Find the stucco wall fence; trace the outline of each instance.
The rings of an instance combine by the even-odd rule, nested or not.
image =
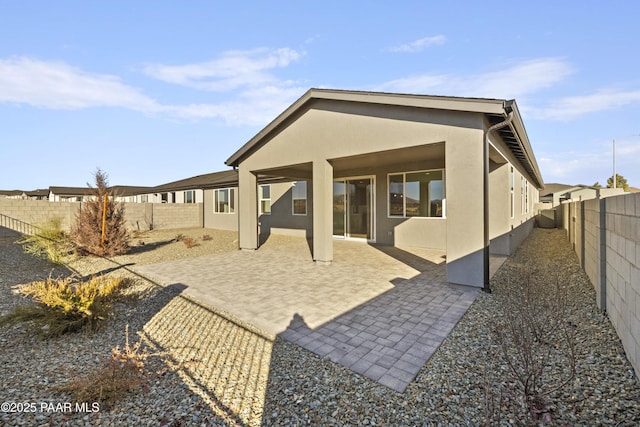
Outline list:
[[[152,228],[157,229],[192,228],[203,227],[203,203],[186,204],[138,203],[125,203],[125,216],[128,228],[133,231],[145,231]],[[61,222],[62,230],[69,231],[75,221],[76,214],[83,204],[79,202],[53,202],[38,200],[21,200],[0,198],[0,213],[7,223],[5,224],[0,223],[0,231],[15,228],[16,225],[29,224],[36,226],[46,223],[49,219],[58,218]]]
[[[636,376],[640,376],[640,193],[563,204],[564,228],[575,251],[596,292],[596,302],[599,308],[606,311],[622,342],[626,353],[636,372]]]

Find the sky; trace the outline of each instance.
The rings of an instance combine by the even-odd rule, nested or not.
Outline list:
[[[528,1],[503,3],[470,1],[269,1],[139,0],[25,1],[0,0],[0,190],[30,190],[52,186],[83,187],[92,182],[96,167],[108,173],[110,185],[153,186],[229,168],[223,162],[311,87],[516,100],[545,183],[604,184],[613,173],[613,140],[616,147],[616,173],[623,175],[631,186],[640,187],[640,3],[632,1]]]

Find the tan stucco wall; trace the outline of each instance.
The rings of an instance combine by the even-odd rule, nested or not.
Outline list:
[[[214,213],[214,190],[204,190],[204,228],[238,231],[238,189],[235,187],[234,197],[235,209],[235,213]]]
[[[290,123],[239,165],[241,195],[245,188],[251,193],[256,172],[302,164],[312,164],[315,198],[313,230],[314,240],[314,252],[329,251],[326,235],[331,236],[331,199],[333,177],[337,177],[330,168],[331,160],[376,152],[445,142],[446,204],[447,220],[429,219],[387,219],[387,172],[371,171],[376,176],[377,198],[376,225],[378,242],[442,248],[447,249],[448,273],[454,282],[482,286],[482,257],[477,257],[483,246],[482,195],[482,163],[483,115],[476,113],[430,111],[354,104],[335,104],[320,102]],[[241,222],[240,239],[243,246],[243,225],[250,235],[255,224],[250,217],[255,207],[255,194],[242,195],[240,201]],[[359,169],[342,173],[348,176],[370,175]],[[248,249],[255,245],[255,238],[246,235],[244,241]],[[405,167],[404,171],[425,169],[427,167]],[[245,221],[243,206],[249,207]],[[322,230],[322,240],[318,242],[318,230]],[[429,244],[421,239],[429,237]]]

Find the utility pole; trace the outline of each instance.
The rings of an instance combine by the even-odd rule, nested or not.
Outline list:
[[[616,142],[614,138],[613,140],[613,188],[616,189],[617,187],[616,164],[616,156],[615,152]]]

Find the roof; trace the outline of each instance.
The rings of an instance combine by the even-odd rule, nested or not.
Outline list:
[[[49,189],[38,189],[34,190],[25,192],[25,194],[29,197],[48,197],[49,193]]]
[[[311,88],[303,95],[231,156],[225,163],[230,166],[238,166],[240,162],[249,156],[263,144],[269,134],[276,132],[281,126],[285,126],[289,118],[304,107],[317,100],[330,100],[342,102],[354,102],[456,111],[460,111],[481,113],[486,115],[491,125],[501,122],[508,116],[507,107],[514,112],[514,119],[509,125],[497,131],[517,159],[535,182],[538,188],[543,187],[543,181],[531,147],[516,102],[498,99],[457,97],[392,93]]]
[[[19,196],[25,193],[21,190],[0,190],[0,195],[11,196]]]
[[[164,184],[151,188],[149,192],[154,192],[179,191],[193,189],[198,189],[221,188],[227,186],[237,186],[238,178],[238,174],[236,170],[226,170],[192,177]]]
[[[113,186],[108,189],[118,196],[128,196],[141,194],[145,194],[149,193],[152,187],[139,186]]]
[[[543,189],[541,189],[539,193],[541,197],[551,195],[551,194],[563,191],[567,191],[571,189],[578,187],[574,185],[570,185],[555,183],[549,183],[544,185]]]
[[[54,186],[50,186],[49,191],[57,195],[66,196],[76,196],[93,195],[93,189],[88,187],[70,187]]]

